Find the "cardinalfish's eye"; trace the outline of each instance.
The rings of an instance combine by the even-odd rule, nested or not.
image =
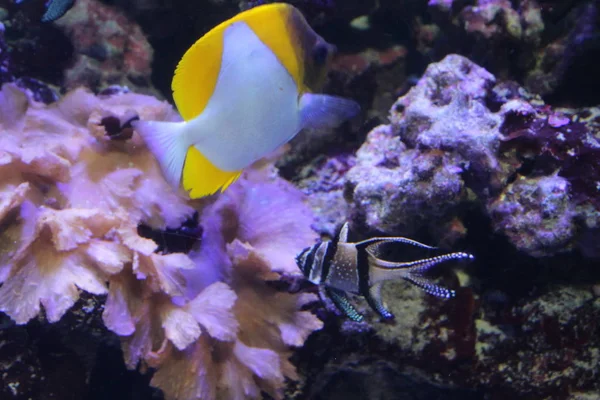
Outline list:
[[[322,65],[326,63],[329,55],[330,54],[330,50],[327,45],[328,44],[322,43],[317,43],[313,49],[312,54],[313,61],[318,65]]]

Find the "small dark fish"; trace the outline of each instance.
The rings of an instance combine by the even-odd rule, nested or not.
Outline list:
[[[449,260],[474,259],[473,255],[462,252],[451,253],[425,258],[419,258],[409,261],[390,261],[383,258],[394,246],[396,251],[401,247],[417,248],[421,250],[435,250],[435,248],[404,237],[377,237],[359,242],[348,242],[348,224],[345,223],[337,238],[331,241],[320,242],[303,250],[296,258],[296,262],[308,280],[319,286],[319,293],[322,299],[330,298],[337,308],[351,319],[358,322],[362,321],[363,317],[348,300],[347,293],[352,293],[364,296],[371,308],[384,319],[391,319],[395,316],[385,307],[381,298],[381,289],[383,282],[390,280],[405,279],[428,293],[438,297],[449,298],[455,295],[454,291],[435,284],[422,274],[436,265]]]
[[[45,5],[46,6],[46,10],[42,17],[41,22],[51,22],[56,20],[64,15],[74,4],[75,0],[48,0]]]
[[[47,0],[45,4],[45,8],[46,10],[41,19],[42,22],[51,22],[56,20],[64,15],[74,4],[76,0]],[[14,4],[20,4],[29,0],[14,0]]]
[[[45,5],[46,7],[46,11],[42,17],[42,22],[50,22],[55,21],[64,15],[68,11],[72,8],[74,3],[75,5],[75,0],[48,0]],[[19,4],[23,3],[29,0],[14,0],[15,4]]]

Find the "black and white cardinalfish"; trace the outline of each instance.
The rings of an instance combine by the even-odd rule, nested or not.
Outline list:
[[[184,55],[176,69],[172,83],[173,97],[184,122],[136,121],[133,125],[157,159],[168,182],[175,187],[182,185],[191,198],[198,198],[224,190],[237,179],[245,168],[289,141],[303,128],[334,127],[358,114],[360,108],[355,101],[313,92],[322,85],[336,48],[328,43],[311,28],[299,10],[289,4],[273,3],[259,6],[243,12],[215,27],[197,41]]]
[[[424,251],[436,250],[436,248],[402,237],[376,237],[359,242],[348,242],[348,223],[345,223],[336,239],[329,241],[323,241],[305,249],[296,257],[297,264],[309,281],[319,286],[319,293],[323,303],[328,297],[338,309],[351,319],[358,322],[362,321],[363,317],[349,301],[347,293],[357,294],[366,298],[368,305],[386,321],[395,317],[385,306],[381,296],[382,284],[386,281],[404,279],[432,295],[443,298],[455,297],[455,291],[437,285],[422,274],[432,267],[446,261],[465,259],[474,259],[472,254],[461,252],[450,253],[424,258],[417,258],[406,261],[392,261],[384,259],[386,255],[395,251],[406,256],[411,248]]]

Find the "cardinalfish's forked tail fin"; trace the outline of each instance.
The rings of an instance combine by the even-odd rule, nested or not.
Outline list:
[[[370,269],[370,286],[376,286],[387,280],[404,279],[417,286],[426,292],[437,297],[450,298],[455,296],[455,291],[436,284],[422,274],[433,267],[444,262],[453,260],[474,259],[473,255],[463,252],[455,252],[420,258],[413,255],[417,249],[417,253],[434,251],[438,249],[413,240],[401,237],[392,237],[388,238],[374,238],[364,242]],[[395,253],[401,255],[402,261],[391,261],[390,259]]]
[[[379,285],[383,282],[389,280],[404,279],[419,287],[429,294],[439,297],[447,298],[454,297],[455,291],[438,285],[423,275],[427,271],[433,267],[444,262],[453,260],[474,259],[472,254],[461,252],[449,253],[426,257],[415,256],[415,252],[420,253],[434,251],[438,249],[407,238],[399,237],[392,237],[388,238],[374,238],[367,241],[365,249],[369,263],[371,285]],[[402,261],[390,260],[395,254],[401,256]]]
[[[394,315],[386,307],[381,296],[381,289],[383,282],[390,280],[404,279],[417,286],[426,292],[435,296],[445,298],[455,297],[455,291],[438,285],[423,275],[428,270],[434,266],[446,261],[466,259],[473,259],[473,255],[462,252],[457,252],[425,257],[412,255],[415,250],[419,253],[435,251],[437,249],[407,238],[399,237],[391,237],[389,238],[375,238],[359,243],[359,247],[363,244],[368,264],[369,278],[368,287],[363,288],[365,298],[371,307],[385,320],[393,319]],[[402,261],[394,260],[394,253],[401,256]]]

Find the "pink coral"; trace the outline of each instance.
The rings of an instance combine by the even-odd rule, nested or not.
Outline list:
[[[99,210],[87,209],[73,209],[57,211],[41,208],[34,231],[21,238],[21,245],[13,256],[10,265],[3,265],[4,284],[0,288],[0,310],[6,312],[18,323],[24,323],[39,314],[41,302],[49,322],[56,322],[72,306],[79,297],[78,288],[94,294],[106,293],[105,281],[109,275],[119,270],[130,259],[127,250],[120,244],[106,239],[118,219],[103,215]]]
[[[73,92],[57,103],[49,106],[33,101],[27,93],[11,84],[3,85],[0,97],[1,108],[0,165],[0,218],[14,222],[2,233],[20,239],[2,242],[0,276],[5,283],[1,289],[0,307],[21,324],[38,314],[40,301],[45,306],[50,322],[59,319],[78,297],[76,287],[98,294],[106,292],[107,271],[103,271],[103,261],[87,262],[89,244],[96,239],[93,251],[107,258],[112,251],[117,237],[112,230],[121,229],[134,230],[140,221],[159,227],[179,224],[194,210],[164,182],[156,164],[148,155],[138,137],[119,147],[103,135],[98,115],[119,115],[130,108],[147,117],[162,118],[176,118],[171,106],[147,96],[127,94],[102,100],[81,89]],[[34,259],[41,254],[53,261],[42,266]],[[119,255],[120,267],[135,256],[132,251],[128,256]],[[74,274],[75,262],[84,265]],[[53,287],[50,278],[57,284],[68,286]],[[37,290],[25,291],[32,284]],[[97,226],[108,226],[99,232]],[[82,170],[94,172],[85,175]],[[162,193],[162,199],[158,198],[157,192]]]
[[[279,292],[267,285],[266,280],[278,278],[280,273],[299,274],[293,256],[316,237],[310,228],[312,216],[299,191],[273,174],[271,169],[251,170],[214,202],[203,209],[201,220],[206,222],[200,248],[192,254],[196,267],[181,271],[187,278],[186,296],[165,296],[160,292],[152,291],[126,273],[116,277],[119,286],[111,286],[105,314],[126,315],[135,327],[135,333],[123,339],[127,364],[132,368],[140,362],[158,369],[151,383],[161,388],[169,399],[257,398],[262,390],[277,398],[281,398],[284,377],[296,378],[295,369],[288,360],[291,346],[301,346],[311,332],[321,328],[321,322],[309,312],[300,310],[303,305],[316,299],[313,295],[293,295]]]
[[[82,89],[75,90],[55,104],[48,106],[33,101],[29,94],[11,84],[6,84],[0,93],[0,131],[0,221],[2,225],[0,251],[0,308],[19,323],[24,323],[39,314],[42,304],[49,322],[59,320],[79,297],[79,289],[98,295],[108,292],[107,280],[130,264],[137,278],[146,280],[166,293],[174,292],[175,280],[170,277],[169,256],[154,254],[156,243],[137,236],[136,227],[141,222],[160,228],[178,225],[194,211],[184,198],[172,190],[161,177],[158,167],[137,135],[125,144],[111,141],[101,124],[101,117],[108,115],[120,116],[131,110],[145,118],[168,119],[177,117],[170,105],[147,96],[127,94],[105,98],[99,98]]]
[[[0,243],[0,308],[21,325],[44,311],[48,322],[58,321],[78,299],[81,290],[94,294],[108,294],[102,319],[107,327],[121,337],[126,363],[130,368],[150,366],[157,369],[151,384],[162,388],[168,399],[257,398],[262,391],[281,399],[284,377],[296,378],[296,371],[288,359],[294,346],[301,346],[311,332],[321,327],[321,321],[301,308],[316,297],[279,292],[266,282],[278,279],[281,274],[300,274],[293,259],[297,253],[316,239],[310,226],[314,218],[298,189],[279,178],[271,162],[259,163],[221,196],[193,203],[166,183],[156,163],[139,136],[131,132],[116,140],[110,134],[107,121],[119,125],[134,117],[156,120],[178,120],[171,106],[148,96],[127,93],[110,96],[95,96],[80,88],[49,107],[34,101],[28,93],[8,83],[0,92]],[[158,254],[156,242],[138,235],[137,226],[142,223],[157,229],[176,227],[198,209],[204,234],[192,253]]]

